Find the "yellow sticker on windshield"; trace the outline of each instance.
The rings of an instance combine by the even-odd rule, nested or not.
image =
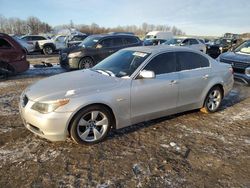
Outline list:
[[[147,54],[146,53],[138,52],[134,52],[133,54],[134,56],[145,57]]]

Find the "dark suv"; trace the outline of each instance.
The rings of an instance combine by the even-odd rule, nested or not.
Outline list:
[[[142,41],[137,37],[133,35],[125,34],[103,34],[99,35],[92,35],[88,37],[81,43],[77,46],[65,49],[63,49],[60,53],[60,63],[61,67],[62,67],[69,70],[89,68],[93,66],[110,55],[119,50],[123,48],[136,46],[140,46],[142,45]]]
[[[219,61],[225,63],[231,64],[234,70],[234,77],[235,79],[243,82],[249,85],[250,83],[250,40],[246,41],[241,44],[233,50],[222,54],[216,59]]]

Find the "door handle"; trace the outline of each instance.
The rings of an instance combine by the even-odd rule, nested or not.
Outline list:
[[[109,50],[109,53],[112,53],[116,50]]]
[[[209,77],[208,73],[207,75],[205,75],[201,78],[204,79],[208,79]]]
[[[171,80],[170,83],[170,85],[173,85],[178,83],[177,80]]]

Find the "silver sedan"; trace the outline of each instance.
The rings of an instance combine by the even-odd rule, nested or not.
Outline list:
[[[233,85],[233,74],[231,66],[227,64],[219,63],[205,54],[188,48],[176,47],[156,46],[154,47],[138,47],[123,49],[110,56],[92,68],[62,74],[54,76],[41,80],[27,88],[21,95],[20,106],[20,113],[25,126],[34,133],[42,137],[52,141],[60,141],[65,140],[69,135],[76,143],[96,143],[104,139],[107,135],[111,128],[118,129],[140,122],[194,109],[202,109],[203,112],[215,112],[219,107],[224,96],[228,94]]]

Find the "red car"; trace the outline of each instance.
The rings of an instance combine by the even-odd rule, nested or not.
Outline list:
[[[6,34],[0,33],[0,75],[2,74],[6,75],[7,74],[14,74],[23,72],[29,69],[29,63],[26,58],[26,53],[25,51],[20,44],[13,39],[13,38]]]

